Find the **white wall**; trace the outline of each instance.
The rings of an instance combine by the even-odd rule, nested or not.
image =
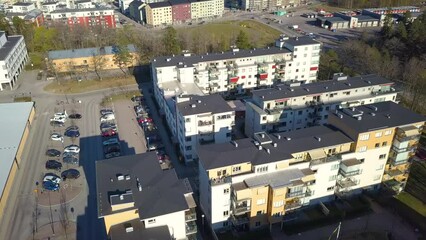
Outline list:
[[[176,239],[186,239],[186,234],[185,215],[185,211],[181,211],[173,213],[172,213],[155,217],[155,218],[144,219],[143,221],[145,225],[146,228],[150,228],[155,227],[168,225],[169,231],[172,237]]]

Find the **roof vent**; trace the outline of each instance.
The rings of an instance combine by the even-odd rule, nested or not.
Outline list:
[[[263,133],[261,133],[261,138],[265,138],[265,134]]]
[[[338,116],[341,120],[343,117],[343,115],[342,114],[338,114]]]
[[[183,62],[179,62],[178,65],[183,65]]]
[[[142,187],[140,183],[138,182],[137,186],[139,191],[142,191]]]
[[[171,61],[171,58],[167,58],[166,61],[169,62]]]
[[[238,147],[238,143],[236,141],[232,141],[232,144],[236,147]]]
[[[266,149],[266,151],[269,155],[270,153],[270,149]]]
[[[277,139],[281,139],[281,135],[278,134],[276,135]]]
[[[258,150],[262,150],[263,148],[260,144],[258,147]]]
[[[197,100],[197,103],[201,103],[201,100]]]
[[[203,60],[203,56],[199,56],[202,58]]]
[[[326,86],[323,88],[327,89],[330,87]]]
[[[262,94],[261,98],[264,99],[265,98]]]
[[[319,143],[321,141],[321,137],[315,137],[315,138]]]
[[[132,226],[130,225],[131,226],[127,226],[126,229],[126,233],[134,232],[132,231],[134,230]]]
[[[308,92],[311,91],[307,88],[304,89]]]
[[[130,175],[125,175],[125,179],[128,180],[132,179],[131,178]]]
[[[358,116],[357,119],[358,121],[362,120],[362,116]]]
[[[117,177],[117,178],[119,181],[124,180],[124,176],[122,174],[118,174]]]
[[[196,104],[191,104],[192,109],[193,108],[196,108]]]
[[[114,182],[114,179],[112,178],[109,179],[111,180],[109,181]]]
[[[369,113],[372,115],[370,116],[375,116],[377,115],[373,112]]]
[[[291,140],[291,137],[286,137],[286,140],[289,141]]]
[[[274,142],[273,145],[273,147],[277,147],[277,143]]]
[[[290,91],[293,92],[295,90],[291,88],[290,87]]]
[[[124,196],[122,195],[119,196],[120,200],[124,200]]]
[[[392,117],[390,116],[392,115],[388,114],[385,116],[389,119]]]

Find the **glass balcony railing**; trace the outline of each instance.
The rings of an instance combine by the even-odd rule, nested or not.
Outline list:
[[[239,204],[241,205],[236,205],[233,210],[234,215],[240,215],[251,211],[251,206],[249,206],[246,204]]]
[[[311,165],[315,165],[325,163],[336,161],[342,160],[341,159],[341,154],[336,154],[334,155],[328,156],[323,158],[311,160]]]
[[[197,224],[196,226],[195,222],[188,222],[190,223],[186,223],[186,235],[188,235],[192,234],[197,233]]]
[[[191,209],[191,210],[185,212],[185,221],[187,222],[194,221],[198,218],[196,218],[196,214],[195,209]]]
[[[391,157],[389,158],[391,165],[396,166],[402,165],[408,163],[408,155],[407,157],[402,159],[398,159],[395,157]]]
[[[339,174],[343,176],[344,177],[348,177],[358,175],[362,172],[360,171],[362,170],[358,169],[350,171],[345,171],[341,169],[340,168]]]
[[[296,202],[287,203],[285,204],[284,209],[287,211],[296,209],[301,207],[302,205],[300,201],[294,201]]]
[[[306,194],[305,191],[298,191],[294,192],[290,192],[286,194],[286,198],[302,197],[303,196]]]

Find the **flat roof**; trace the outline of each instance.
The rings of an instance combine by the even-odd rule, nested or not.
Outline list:
[[[243,50],[241,49],[235,52],[231,51],[224,52],[218,53],[209,53],[201,55],[195,55],[191,54],[190,56],[179,55],[173,56],[167,56],[154,58],[150,63],[155,67],[180,66],[192,67],[195,63],[204,62],[217,61],[225,59],[235,59],[249,57],[253,57],[267,55],[279,54],[288,53],[292,52],[286,48],[272,47],[267,47],[269,48],[264,48],[248,50]]]
[[[49,51],[48,54],[48,58],[52,60],[58,59],[77,58],[86,57],[90,57],[94,55],[110,55],[115,54],[118,50],[116,46],[104,46],[106,47],[98,48],[87,48],[79,49],[61,50]],[[136,48],[133,44],[129,44],[127,47],[130,52],[136,52]]]
[[[315,40],[308,36],[302,36],[300,37],[290,38],[286,40],[284,40],[284,42],[293,46],[300,46],[309,45],[320,44],[319,42]]]
[[[58,9],[51,12],[51,14],[54,13],[65,13],[80,12],[84,12],[99,11],[110,10],[114,10],[113,8],[105,7],[97,7],[95,8],[74,9],[70,9],[66,8],[62,9]]]
[[[349,22],[349,21],[344,19],[340,17],[329,17],[325,18],[326,21],[331,22]]]
[[[370,21],[374,20],[375,21],[379,21],[379,19],[373,17],[368,15],[358,15],[353,17],[358,19],[358,21]]]
[[[345,80],[335,80],[323,81],[305,84],[301,84],[298,86],[291,87],[285,84],[281,84],[274,88],[255,90],[252,91],[253,96],[256,96],[260,98],[264,101],[268,101],[281,99],[297,97],[309,95],[321,94],[329,92],[346,90],[377,85],[387,85],[394,84],[393,82],[385,78],[375,75],[362,75],[364,76],[349,77]]]
[[[168,226],[164,225],[164,226],[153,227],[149,228],[145,228],[143,222],[138,219],[136,219],[123,223],[122,223],[111,226],[110,232],[110,236],[111,240],[138,240],[142,239],[151,240],[171,240],[170,232],[169,231]],[[126,228],[132,228],[132,231],[126,231]]]
[[[178,179],[174,170],[169,170],[163,171],[160,166],[157,156],[155,152],[148,152],[146,153],[132,155],[98,161],[96,163],[97,195],[98,216],[100,217],[131,209],[138,209],[140,220],[189,209],[184,194],[193,192],[185,183],[185,179],[182,180]],[[123,195],[129,193],[134,201],[134,207],[112,212],[111,204],[112,205],[110,197],[114,195]],[[138,182],[142,188],[139,192]],[[128,197],[124,203],[129,203]]]
[[[32,109],[34,105],[34,102],[21,102],[17,103],[4,103],[0,104],[0,130],[1,134],[0,141],[0,188],[1,195],[3,195],[3,191],[5,186],[16,155],[24,132]]]
[[[272,141],[272,143],[263,144],[260,151],[253,138],[248,138],[237,140],[233,142],[223,143],[218,144],[200,145],[198,149],[199,160],[203,165],[206,170],[244,163],[251,163],[254,165],[259,165],[293,158],[292,154],[305,151],[352,142],[354,142],[341,132],[330,127],[326,126],[316,126],[314,127],[287,132],[268,134]],[[322,140],[318,142],[318,136]],[[273,146],[276,142],[276,147]]]
[[[180,113],[184,116],[194,115],[204,113],[211,113],[213,114],[225,112],[229,112],[234,111],[227,103],[220,94],[213,94],[211,95],[200,96],[196,95],[190,95],[189,100],[177,103],[176,106]]]
[[[15,6],[28,6],[33,5],[33,3],[27,2],[18,2],[12,5]]]
[[[296,168],[297,169],[288,169],[267,174],[264,174],[245,179],[244,181],[250,189],[251,188],[261,186],[269,185],[273,188],[288,186],[292,184],[292,181],[298,180],[305,176],[305,174],[300,170]]]
[[[7,41],[0,49],[0,60],[5,60],[7,56],[11,54],[12,49],[18,44],[21,39],[23,39],[23,36],[19,35],[14,35],[16,36],[9,36],[7,37]]]
[[[173,5],[186,4],[190,4],[189,0],[169,0],[169,1],[173,7]]]
[[[169,7],[172,5],[167,1],[163,2],[159,2],[149,3],[148,5],[152,8],[158,8]]]
[[[426,121],[426,117],[418,114],[392,101],[386,101],[377,103],[364,105],[351,108],[340,109],[337,112],[333,111],[329,113],[337,117],[339,121],[343,122],[347,126],[355,130],[359,133],[372,131],[381,129],[401,126]]]

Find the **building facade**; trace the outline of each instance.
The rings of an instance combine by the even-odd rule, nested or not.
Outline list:
[[[198,146],[208,144],[229,142],[231,139],[231,132],[235,122],[235,113],[222,97],[216,94],[217,95],[195,96],[184,96],[184,95],[177,97],[176,112],[176,120],[171,120],[176,122],[176,131],[172,126],[172,132],[176,134],[181,152],[186,163],[198,158],[197,153]]]
[[[168,25],[172,24],[173,20],[172,13],[172,8],[171,4],[167,1],[165,2],[158,2],[150,3],[145,7],[146,15],[146,23],[150,26],[156,27],[162,25]]]
[[[189,20],[191,20],[191,5],[189,1],[185,0],[170,0],[170,1],[172,8],[172,19],[173,23],[183,23]]]
[[[104,28],[116,28],[116,17],[113,9],[105,8],[92,8],[88,9],[67,9],[55,10],[50,13],[45,19],[54,22],[58,22],[62,23],[71,27],[76,26],[82,26],[86,27],[101,26]]]
[[[113,239],[134,239],[131,235],[137,235],[139,239],[153,239],[147,236],[153,231],[161,230],[163,236],[165,235],[172,239],[192,239],[197,231],[196,225],[195,202],[192,196],[192,190],[187,179],[178,179],[174,170],[162,170],[155,151],[146,153],[104,160],[96,162],[96,169],[98,212],[98,217],[104,220],[107,234]]]
[[[191,4],[191,19],[196,20],[200,20],[208,18],[220,17],[223,15],[224,7],[224,0],[189,0]]]
[[[245,134],[251,137],[254,133],[262,131],[271,132],[284,132],[327,123],[329,112],[342,107],[351,107],[385,101],[397,101],[397,91],[391,86],[395,83],[381,77],[374,75],[368,75],[356,77],[348,77],[341,74],[336,74],[332,80],[306,84],[301,84],[298,82],[290,82],[286,84],[278,85],[274,88],[256,90],[252,91],[252,98],[246,102]]]
[[[242,0],[241,3],[241,8],[245,10],[253,10],[257,11],[264,10],[276,10],[280,8],[283,8],[296,7],[300,5],[300,0]]]
[[[330,126],[319,126],[282,133],[268,134],[264,132],[258,132],[251,138],[237,140],[227,143],[199,147],[199,162],[200,206],[213,229],[229,228],[252,229],[283,222],[287,214],[303,207],[333,200],[337,197],[343,198],[355,195],[365,190],[375,190],[388,181],[383,178],[396,169],[389,166],[395,167],[396,156],[391,153],[400,140],[394,136],[402,128],[404,133],[403,137],[409,138],[408,130],[418,135],[426,121],[425,117],[416,114],[393,102],[382,102],[351,108],[347,108],[330,112]],[[398,159],[398,167],[408,162],[406,154]],[[402,179],[407,173],[399,169]]]
[[[7,36],[5,32],[0,32],[0,91],[4,91],[3,90],[6,84],[12,89],[15,85],[19,75],[24,68],[28,60],[28,54],[23,36],[18,35],[14,36]]]

